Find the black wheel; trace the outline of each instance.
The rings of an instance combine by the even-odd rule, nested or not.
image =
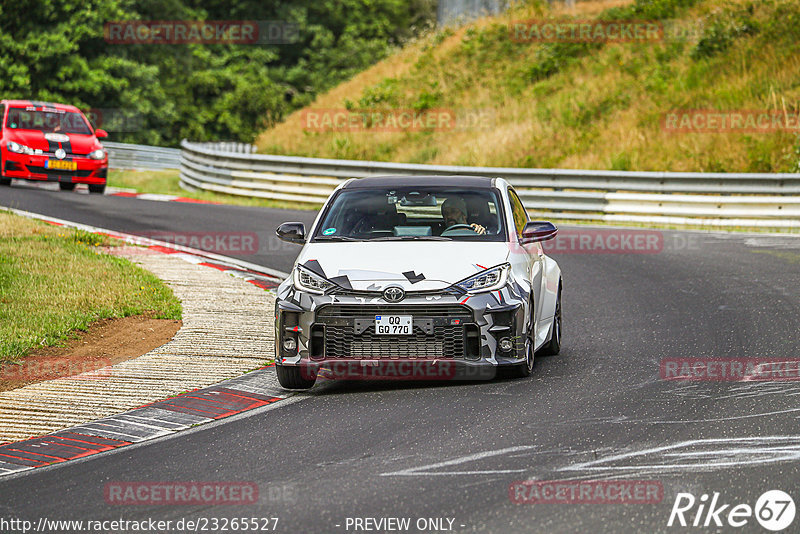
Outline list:
[[[559,282],[559,288],[557,296],[552,335],[550,341],[542,347],[541,352],[542,355],[556,355],[560,352],[562,332],[562,326],[561,285]]]
[[[276,370],[278,379],[281,386],[288,389],[309,389],[315,384],[316,376],[316,372],[308,367],[294,366],[288,366],[276,365]]]
[[[90,193],[103,194],[104,194],[106,188],[106,184],[88,184],[88,189]]]
[[[11,185],[12,179],[10,178],[0,176],[0,186],[9,186]]]
[[[59,182],[59,186],[60,190],[65,191],[71,191],[75,189],[76,184],[74,183],[63,182]]]
[[[526,358],[524,363],[513,367],[512,375],[518,378],[522,378],[529,377],[532,372],[534,364],[534,352],[533,323],[534,311],[532,301],[530,307],[530,319],[526,329],[525,344],[525,350]]]

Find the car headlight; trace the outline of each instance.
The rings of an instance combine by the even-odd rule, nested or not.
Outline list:
[[[454,284],[458,287],[470,293],[486,292],[502,288],[506,285],[510,268],[510,264],[506,263],[495,267],[487,269]]]
[[[29,155],[33,155],[34,153],[33,149],[27,146],[19,144],[10,140],[7,144],[7,147],[10,152]]]
[[[106,154],[105,150],[101,149],[99,149],[92,152],[87,156],[92,159],[97,160],[101,160],[105,158]]]
[[[316,294],[323,294],[328,290],[336,286],[335,284],[299,265],[295,268],[294,275],[294,284],[296,288],[305,291]]]

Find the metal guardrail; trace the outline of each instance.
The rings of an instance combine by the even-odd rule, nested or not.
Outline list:
[[[800,174],[764,174],[637,172],[449,166],[276,156],[223,150],[224,145],[193,143],[185,140],[181,143],[180,172],[181,187],[192,190],[199,189],[243,196],[321,204],[343,179],[383,175],[470,175],[502,177],[514,185],[527,209],[534,215],[554,219],[672,224],[697,224],[705,226],[752,226],[782,228],[800,228]]]
[[[109,153],[109,167],[116,169],[144,169],[149,170],[176,169],[180,168],[180,149],[168,148],[134,144],[130,144],[102,141],[103,146]]]

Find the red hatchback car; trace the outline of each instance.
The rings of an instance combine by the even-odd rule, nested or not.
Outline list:
[[[78,183],[87,184],[90,192],[103,194],[106,186],[108,157],[98,139],[107,137],[107,133],[100,129],[94,130],[82,112],[76,106],[23,100],[2,100],[0,104],[1,129],[0,142],[0,185],[10,185],[12,178],[58,182],[61,190],[73,190]]]

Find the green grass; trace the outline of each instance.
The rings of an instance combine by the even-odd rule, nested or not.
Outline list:
[[[179,184],[179,174],[177,170],[152,171],[118,170],[110,170],[108,177],[108,186],[113,187],[133,189],[141,193],[173,195],[205,201],[236,205],[289,209],[318,210],[320,205],[256,198],[251,198],[206,191],[191,192],[181,188]]]
[[[180,302],[169,287],[155,276],[127,260],[101,253],[97,247],[114,244],[110,238],[82,231],[52,226],[0,211],[0,362],[19,360],[33,347],[58,345],[73,336],[77,330],[85,330],[92,322],[105,318],[150,314],[155,318],[180,319],[182,311]]]

